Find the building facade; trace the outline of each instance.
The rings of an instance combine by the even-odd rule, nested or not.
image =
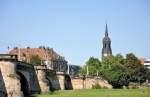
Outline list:
[[[108,35],[108,30],[107,25],[106,23],[105,33],[105,37],[103,39],[102,44],[103,42],[102,54],[102,58],[106,56],[108,56],[112,55],[111,44],[111,40]]]
[[[146,59],[148,60],[144,60],[144,66],[148,68],[149,70],[150,68],[150,59]]]
[[[140,59],[140,63],[146,67],[146,68],[150,69],[150,59],[142,59],[144,58]]]
[[[52,48],[38,47],[40,48],[28,48],[30,47],[24,48],[17,48],[17,47],[13,49],[8,53],[15,55],[18,55],[18,59],[19,61],[23,61],[29,63],[30,63],[30,59],[32,55],[36,55],[42,60],[41,63],[42,64],[35,64],[38,65],[46,65],[48,69],[55,70],[57,72],[67,72],[68,67],[67,62],[64,57],[55,52]]]

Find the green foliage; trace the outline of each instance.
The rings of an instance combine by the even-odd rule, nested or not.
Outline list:
[[[130,80],[131,82],[135,82],[142,83],[146,81],[146,79],[150,77],[150,75],[148,73],[148,69],[146,68],[142,65],[140,63],[138,59],[134,54],[130,53],[126,55],[125,65],[123,65],[127,68],[130,75]]]
[[[134,69],[138,67],[139,67],[140,62],[136,56],[134,54],[130,53],[126,55],[126,57],[125,64],[126,62],[125,66],[129,69]]]
[[[123,86],[127,86],[129,82],[128,79],[128,73],[126,72],[124,72],[124,70],[110,69],[105,69],[101,71],[103,72],[102,73],[103,75],[113,87],[114,88],[122,88]]]
[[[37,55],[32,55],[30,58],[30,64],[36,65],[40,65],[41,64],[41,60],[39,56]]]
[[[101,64],[98,58],[90,57],[88,61],[86,63],[86,69],[88,65],[88,70],[90,75],[97,75],[98,70],[100,70],[101,66]]]
[[[145,82],[149,77],[150,79],[150,70],[149,70],[142,65],[140,63],[138,59],[134,54],[130,53],[126,55],[126,58],[125,58],[120,54],[115,55],[117,56],[111,56],[103,57],[102,61],[100,62],[97,58],[91,57],[89,59],[86,63],[86,66],[83,67],[81,71],[82,74],[86,75],[87,69],[88,66],[89,74],[90,75],[96,75],[98,71],[98,75],[100,75],[107,79],[109,83],[114,87],[112,88],[122,88],[124,86],[128,86],[129,82],[141,83]]]
[[[149,83],[150,83],[150,69],[146,69],[146,77]]]
[[[123,56],[120,54],[115,55],[117,56],[108,56],[103,58],[102,63],[102,67],[105,68],[111,68],[111,65],[123,65],[125,60]]]
[[[87,71],[86,70],[86,66],[83,66],[81,70],[80,71],[81,76],[82,75],[86,75]]]
[[[99,59],[98,58],[90,57],[88,61],[86,63],[87,65],[92,66],[99,67],[101,65]]]
[[[122,88],[122,86],[124,86],[128,85],[129,82],[128,79],[129,76],[127,70],[123,65],[124,64],[124,60],[123,56],[122,56],[119,54],[115,56],[112,56],[104,57],[102,61],[102,67],[101,72],[104,78],[105,77],[108,81],[113,87],[114,88]]]
[[[100,70],[101,66],[101,64],[98,58],[90,57],[86,63],[86,65],[82,68],[80,72],[81,72],[82,75],[86,75],[87,73],[87,69],[88,67],[89,75],[96,75],[99,70]]]

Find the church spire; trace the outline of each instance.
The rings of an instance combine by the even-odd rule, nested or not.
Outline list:
[[[107,24],[106,22],[105,33],[105,37],[103,39],[103,44],[102,53],[102,57],[108,56],[112,55],[111,45],[111,41],[108,35],[108,31]]]
[[[105,32],[105,36],[108,36],[108,31],[107,24],[106,22]]]

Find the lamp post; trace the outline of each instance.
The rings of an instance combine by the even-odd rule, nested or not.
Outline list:
[[[84,74],[82,80],[83,78],[83,89],[85,89],[85,82],[86,76]]]
[[[89,71],[88,64],[86,68],[87,70],[87,77],[89,75]]]

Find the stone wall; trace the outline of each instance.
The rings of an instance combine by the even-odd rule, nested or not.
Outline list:
[[[3,91],[3,93],[1,93],[0,97],[4,97],[4,95],[7,95],[9,97],[23,97],[23,93],[21,92],[21,88],[20,83],[19,76],[17,75],[15,70],[16,66],[14,63],[10,62],[0,61],[0,69],[2,77],[1,75],[0,79],[1,78],[2,85],[1,83],[2,88],[0,88],[1,89],[0,91]]]
[[[38,78],[38,80],[41,90],[42,93],[45,93],[51,90],[64,90],[65,89],[64,84],[64,73],[62,72],[58,72],[56,75],[56,72],[48,69],[45,67],[41,65],[33,67],[36,69],[36,73]]]
[[[76,78],[73,78],[71,79],[72,83],[73,89],[91,89],[93,85],[98,84],[103,88],[112,88],[112,87],[106,80],[99,78],[93,78],[95,77],[91,78],[86,78],[84,81],[83,78],[79,77]]]
[[[1,72],[1,68],[0,71],[0,97],[5,97],[7,91],[6,90],[6,89],[3,77]]]
[[[82,78],[74,78],[72,79],[71,80],[73,88],[74,89],[84,89],[85,84],[85,80],[84,82]]]
[[[74,78],[72,77],[70,82],[65,80],[69,80],[65,78],[66,76],[67,75],[69,78],[69,75],[62,73],[64,72],[57,72],[57,73],[52,71],[50,72],[51,71],[47,72],[46,76],[45,74],[47,80],[48,80],[47,84],[49,85],[49,90],[53,89],[56,90],[65,90],[66,88],[66,86],[70,87],[66,89],[91,89],[93,85],[98,84],[103,88],[112,88],[112,86],[105,80],[101,78],[93,77],[87,77],[84,81],[82,77],[78,77]],[[44,79],[46,79],[42,77],[43,76],[45,75],[43,75],[41,76],[42,79],[40,80]],[[46,84],[43,88],[40,89],[44,89],[45,86],[46,88]],[[67,83],[68,85],[66,85]]]
[[[48,92],[49,90],[48,80],[45,78],[45,73],[41,70],[37,72],[38,79],[41,90],[42,93]]]
[[[60,89],[63,90],[65,89],[64,84],[65,80],[64,82],[65,78],[64,80],[64,73],[62,72],[58,72],[57,75],[58,80],[60,85]]]

